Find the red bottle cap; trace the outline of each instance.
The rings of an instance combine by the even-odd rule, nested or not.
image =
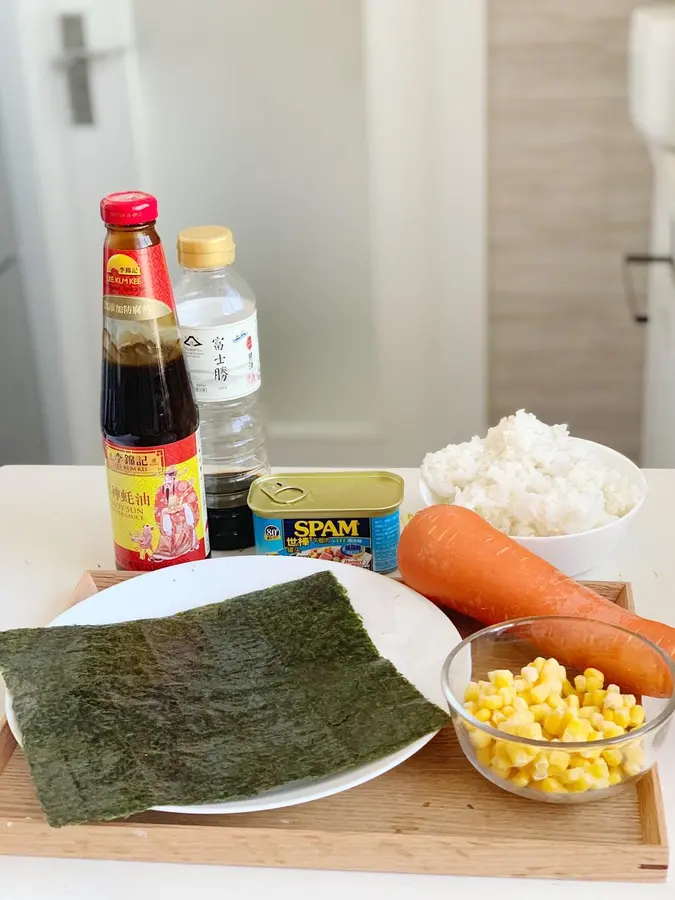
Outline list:
[[[117,225],[135,225],[148,223],[156,219],[158,214],[158,207],[156,198],[149,193],[130,191],[110,194],[103,198],[100,205],[101,217],[106,224]]]

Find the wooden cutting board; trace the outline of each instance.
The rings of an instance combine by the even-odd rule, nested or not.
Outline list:
[[[420,752],[390,773],[342,794],[295,807],[243,815],[197,816],[145,813],[126,820],[51,829],[41,813],[24,756],[17,748],[5,721],[0,721],[0,854],[34,856],[415,873],[654,882],[667,878],[668,848],[658,775],[654,769],[615,798],[579,806],[556,806],[529,801],[504,792],[481,777],[463,757],[451,727],[444,730]],[[134,574],[96,571],[85,574],[75,589],[71,605]],[[622,583],[590,583],[592,588],[625,608],[633,609],[630,586]],[[454,619],[463,635],[478,627],[472,620]]]

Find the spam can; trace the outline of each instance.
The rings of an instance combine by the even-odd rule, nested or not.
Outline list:
[[[295,556],[339,562],[382,573],[396,569],[400,526],[399,509],[403,499],[404,485],[401,476],[385,471],[268,474],[255,480],[249,490],[248,503],[253,513],[256,553],[267,555]]]

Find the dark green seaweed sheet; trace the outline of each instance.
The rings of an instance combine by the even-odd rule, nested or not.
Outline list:
[[[103,626],[65,626],[46,629],[24,629],[0,633],[0,669],[10,691],[39,800],[52,826],[124,817],[156,805],[189,805],[247,798],[300,779],[319,778],[378,759],[447,723],[447,714],[426,700],[374,647],[343,587],[331,573],[322,573],[166,618]]]

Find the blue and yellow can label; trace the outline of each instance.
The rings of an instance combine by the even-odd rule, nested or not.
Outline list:
[[[382,573],[395,569],[397,564],[397,550],[400,533],[400,518],[398,509],[386,515],[369,517],[337,517],[269,518],[254,514],[254,524],[256,551],[260,554],[295,556],[339,562]]]

